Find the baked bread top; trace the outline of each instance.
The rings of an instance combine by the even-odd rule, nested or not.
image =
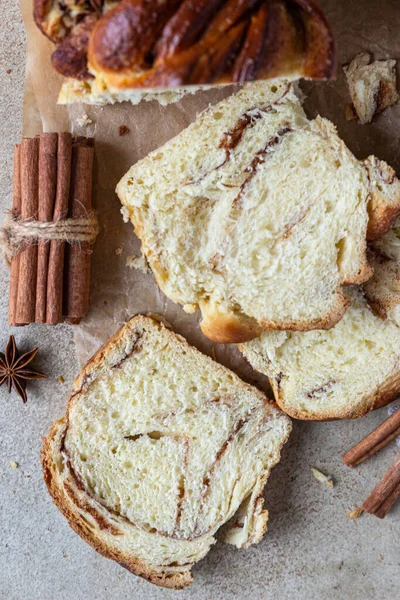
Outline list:
[[[225,532],[226,540],[242,548],[259,541],[265,533],[268,513],[263,507],[262,492],[271,469],[279,460],[281,448],[292,430],[290,420],[258,390],[243,382],[227,369],[203,355],[161,324],[147,317],[137,316],[130,320],[92,359],[75,382],[65,418],[55,423],[44,443],[42,458],[45,480],[53,499],[74,530],[102,554],[152,582],[165,587],[182,588],[192,582],[191,567],[207,553],[220,526],[232,519]]]
[[[341,286],[365,281],[373,274],[366,257],[366,239],[384,235],[400,211],[400,184],[392,169],[374,157],[361,162],[354,157],[339,138],[333,125],[323,118],[308,121],[290,83],[277,81],[249,84],[236,94],[208,109],[191,125],[172,140],[132,167],[116,187],[125,217],[131,220],[142,243],[142,248],[161,288],[166,295],[190,312],[200,308],[203,316],[202,331],[217,342],[243,342],[256,337],[264,329],[310,330],[332,327],[343,315],[349,303]]]
[[[52,57],[52,64],[57,71],[66,77],[85,81],[96,80],[92,93],[102,98],[125,90],[170,88],[193,85],[234,83],[282,76],[286,77],[322,79],[332,77],[335,70],[336,54],[333,36],[324,16],[314,0],[70,0],[34,0],[35,21],[43,33],[58,46]]]
[[[374,315],[360,288],[352,287],[345,292],[352,304],[343,318],[334,328],[327,331],[297,332],[264,332],[259,339],[239,346],[241,351],[253,368],[269,377],[277,403],[286,413],[295,418],[305,420],[324,420],[359,417],[396,399],[400,393],[400,329],[394,322]]]

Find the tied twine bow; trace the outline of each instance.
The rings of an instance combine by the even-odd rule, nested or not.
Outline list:
[[[64,219],[64,220],[44,222],[30,219],[22,220],[18,217],[14,217],[11,211],[4,225],[0,230],[0,245],[6,265],[10,266],[12,257],[18,254],[22,249],[23,244],[27,243],[32,245],[37,244],[38,240],[44,240],[48,241],[55,240],[64,241],[70,244],[77,244],[85,242],[92,243],[94,242],[99,232],[99,225],[97,216],[94,211],[89,211],[85,217]]]

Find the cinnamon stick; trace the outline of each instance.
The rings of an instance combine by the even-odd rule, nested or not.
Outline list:
[[[20,325],[24,325],[35,321],[36,287],[37,267],[37,246],[33,244],[25,243],[19,256],[19,271],[15,318],[16,324]],[[29,219],[36,219],[38,211],[38,174],[39,140],[37,137],[32,139],[23,139],[21,143],[20,155],[21,167],[21,216],[22,220]]]
[[[384,502],[379,507],[374,514],[379,518],[384,518],[389,511],[392,506],[399,496],[400,494],[400,481],[398,484],[388,496]]]
[[[77,137],[73,139],[74,144],[91,147],[94,147],[94,138],[92,137],[78,136]]]
[[[398,456],[388,470],[384,476],[364,502],[363,507],[364,510],[369,513],[377,516],[382,519],[387,513],[400,493],[400,456]]]
[[[68,323],[75,324],[79,323],[81,318],[87,314],[89,306],[91,247],[90,243],[85,242],[80,244],[70,244],[67,249],[66,276],[66,288],[65,319]],[[75,218],[86,217],[92,206],[92,172],[94,152],[93,147],[77,143],[72,150],[72,165],[70,199],[70,217]]]
[[[10,271],[9,313],[8,314],[8,321],[10,326],[15,325],[17,296],[18,290],[19,268],[19,255],[14,255],[11,260]],[[12,213],[14,218],[21,216],[21,174],[20,151],[20,144],[14,146],[14,157],[13,180],[13,196]]]
[[[56,324],[62,321],[63,291],[63,281],[65,246],[65,242],[57,240],[51,240],[50,245],[47,284],[46,317],[46,323],[51,324]],[[72,150],[72,137],[70,133],[66,132],[58,133],[57,156],[57,169],[56,198],[54,207],[53,220],[58,221],[66,218],[68,214],[70,187]]]
[[[353,467],[359,464],[377,452],[398,435],[400,435],[400,409],[398,409],[378,427],[345,454],[342,457],[343,462],[348,466]]]
[[[40,133],[39,154],[39,184],[38,207],[38,220],[44,222],[53,220],[53,212],[56,194],[57,172],[57,133]],[[47,286],[49,257],[50,246],[48,242],[38,239],[38,259],[37,274],[35,323],[46,323]]]

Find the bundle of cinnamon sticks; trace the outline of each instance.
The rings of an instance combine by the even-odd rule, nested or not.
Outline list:
[[[385,446],[396,437],[400,435],[400,407],[387,419],[378,427],[345,454],[342,458],[343,462],[348,466],[353,467],[361,463]],[[396,500],[400,495],[400,455],[399,455],[376,486],[372,491],[364,502],[362,507],[365,512],[372,514],[380,518],[384,518]]]
[[[94,140],[90,138],[73,138],[69,132],[56,133],[44,133],[31,139],[23,139],[14,149],[13,219],[20,222],[39,221],[44,228],[51,223],[88,216],[92,208],[92,171],[94,152]],[[64,321],[74,324],[87,314],[89,306],[90,264],[91,243],[67,241],[59,239],[42,239],[39,235],[36,240],[25,240],[18,252],[11,258],[10,275],[9,325],[25,325],[31,323],[55,324]]]

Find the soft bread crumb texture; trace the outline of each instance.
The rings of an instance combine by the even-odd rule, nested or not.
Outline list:
[[[351,304],[343,319],[333,328],[327,331],[297,332],[266,332],[258,339],[239,347],[253,368],[269,377],[277,403],[288,414],[296,418],[307,420],[319,420],[358,417],[393,400],[400,391],[400,331],[394,322],[382,319],[374,315],[361,291],[353,286],[346,291]]]
[[[129,102],[134,105],[138,104],[142,101],[156,101],[162,106],[173,104],[181,100],[184,96],[194,94],[200,89],[205,90],[210,89],[211,86],[189,86],[172,89],[156,89],[152,90],[128,89],[114,89],[106,83],[99,73],[94,80],[80,81],[76,79],[66,79],[62,85],[58,98],[57,103],[62,104],[82,103],[90,105],[104,105],[113,104],[121,102]]]
[[[378,315],[383,318],[391,318],[400,328],[400,219],[396,221],[395,227],[379,240],[374,243],[371,247],[370,262],[374,269],[374,276],[364,284],[364,290],[369,301],[374,311]]]
[[[271,469],[279,460],[281,448],[289,436],[291,425],[289,419],[260,392],[192,347],[161,324],[147,317],[135,317],[94,358],[76,381],[65,418],[55,424],[46,441],[42,455],[46,481],[54,500],[76,531],[104,555],[114,559],[153,582],[168,587],[185,587],[191,580],[190,568],[208,552],[218,527],[231,520],[225,535],[227,541],[243,547],[260,540],[265,533],[268,513],[263,507],[262,492]]]
[[[350,64],[344,67],[350,94],[355,112],[358,117],[361,124],[370,123],[375,115],[382,112],[387,108],[399,101],[399,95],[397,91],[396,74],[396,60],[371,61],[371,56],[367,53],[360,53],[352,60]]]
[[[384,234],[400,210],[400,192],[397,177],[381,187],[379,174],[387,165],[371,157],[362,163],[355,158],[338,137],[334,126],[322,117],[308,122],[291,83],[276,80],[248,85],[234,95],[207,110],[191,125],[172,140],[132,167],[117,186],[117,193],[123,205],[124,219],[129,215],[159,285],[167,296],[191,310],[200,307],[203,317],[202,330],[210,338],[222,342],[242,342],[259,335],[261,329],[306,330],[331,327],[342,317],[348,305],[341,286],[365,281],[372,273],[366,258],[367,227],[372,236],[379,221]]]

